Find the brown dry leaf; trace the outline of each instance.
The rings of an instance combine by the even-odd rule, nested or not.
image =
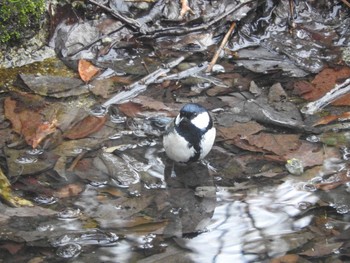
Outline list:
[[[30,145],[35,149],[39,144],[46,136],[55,132],[56,128],[57,120],[55,119],[48,121],[43,121],[41,111],[40,109],[32,109],[31,106],[27,106],[27,108],[23,108],[23,105],[18,101],[8,97],[4,102],[5,113],[5,117],[11,121],[13,130],[17,133],[23,135],[28,145]],[[27,96],[26,94],[22,96]]]
[[[118,105],[118,109],[125,115],[129,117],[134,117],[138,115],[142,110],[142,105],[139,104],[134,102],[128,102]]]
[[[337,120],[349,120],[350,118],[350,112],[345,112],[340,115],[332,115],[326,116],[317,121],[313,126],[324,125]]]
[[[315,87],[311,91],[304,94],[301,96],[305,99],[314,101],[320,98],[326,93],[335,87],[338,82],[341,82],[350,77],[350,67],[343,67],[339,69],[335,69],[327,68],[321,71],[314,79],[311,83]],[[350,105],[350,95],[346,95],[332,103],[334,105]]]
[[[99,117],[91,116],[89,115],[82,120],[76,124],[70,129],[64,133],[63,137],[70,139],[79,139],[87,137],[87,136],[100,130],[104,125],[107,120],[107,116]]]
[[[81,78],[84,82],[88,82],[101,70],[95,66],[90,62],[86,60],[82,59],[80,59],[78,65],[78,71]]]
[[[245,139],[251,145],[280,156],[283,156],[294,150],[298,149],[300,147],[301,143],[299,139],[299,135],[293,134],[277,134],[263,133],[259,133],[261,134],[247,136]]]
[[[233,126],[229,127],[217,127],[218,135],[219,136],[226,140],[230,139],[234,139],[239,136],[242,137],[251,136],[249,135],[255,134],[259,132],[264,129],[264,127],[256,122],[252,121],[245,123],[235,123]]]

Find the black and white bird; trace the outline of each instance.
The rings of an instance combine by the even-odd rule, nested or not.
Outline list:
[[[210,151],[215,141],[216,131],[211,117],[207,110],[199,104],[189,103],[182,107],[177,117],[170,123],[166,129],[166,132],[163,138],[163,146],[168,157],[175,162],[188,163],[203,159]]]

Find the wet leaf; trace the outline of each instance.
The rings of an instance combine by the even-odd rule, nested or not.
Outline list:
[[[322,165],[325,160],[329,158],[338,157],[339,153],[337,149],[336,148],[328,147],[325,148],[315,144],[305,141],[300,141],[301,144],[299,148],[290,152],[285,154],[285,156],[286,160],[296,158],[302,161],[303,166],[306,167],[312,167],[318,165]]]
[[[34,148],[36,148],[42,140],[46,138],[46,136],[55,132],[56,128],[57,121],[58,120],[54,119],[47,121],[42,120],[41,111],[36,109],[32,110],[28,104],[28,108],[23,108],[20,103],[15,100],[11,98],[6,98],[4,103],[5,111],[5,116],[11,121],[12,125],[14,131],[24,136],[26,142]]]
[[[74,184],[69,184],[64,186],[58,190],[53,193],[53,196],[60,198],[64,198],[73,197],[78,195],[84,190],[84,186],[80,183],[76,183]]]
[[[218,135],[219,136],[226,140],[230,139],[234,139],[239,136],[244,138],[247,136],[249,136],[257,133],[264,129],[264,127],[256,122],[252,121],[245,123],[239,123],[237,122],[232,125],[234,126],[228,127],[217,127]]]
[[[141,105],[143,109],[153,110],[158,111],[170,111],[172,110],[168,107],[162,102],[154,99],[150,97],[144,96],[138,96],[132,100],[133,102]]]
[[[54,76],[46,75],[47,76],[28,74],[19,74],[19,81],[16,82],[17,86],[23,87],[26,90],[30,89],[30,90],[39,95],[52,97],[57,98],[62,98],[66,97],[75,96],[88,93],[89,91],[82,81],[80,79],[67,77]]]
[[[142,105],[141,105],[137,103],[131,102],[128,102],[118,105],[118,109],[125,115],[129,117],[136,117],[141,111],[142,113]]]
[[[18,252],[24,247],[24,243],[17,243],[11,242],[7,242],[5,243],[1,245],[0,244],[0,248],[5,249],[11,254],[14,255]]]
[[[78,139],[86,137],[100,130],[104,125],[107,120],[107,116],[99,117],[91,116],[89,115],[82,120],[76,124],[70,129],[65,132],[63,136],[66,138],[71,139]]]
[[[313,126],[324,125],[334,121],[339,120],[343,121],[348,120],[350,119],[350,112],[345,112],[339,115],[332,115],[326,116],[317,121]]]
[[[19,176],[39,173],[47,170],[53,168],[58,158],[56,154],[52,152],[45,152],[42,154],[37,156],[33,156],[27,153],[27,149],[21,149],[19,150],[6,147],[2,150],[4,150],[6,158],[8,169],[8,177],[12,180],[18,179]]]
[[[94,79],[91,84],[92,88],[90,89],[92,93],[98,96],[100,96],[104,98],[109,98],[112,93],[115,93],[120,90],[126,85],[128,85],[132,83],[132,82],[131,78],[118,76],[113,76],[113,77],[105,79]]]
[[[331,176],[331,178],[328,178],[327,182],[315,184],[315,186],[316,188],[321,190],[328,191],[332,189],[334,189],[340,186],[340,185],[344,185],[350,182],[350,178],[347,174],[347,172],[341,172]]]
[[[265,133],[261,133],[257,135],[251,135],[244,138],[251,146],[256,147],[262,151],[271,152],[279,156],[283,156],[296,149],[300,146],[299,135],[293,134],[275,134]]]
[[[81,78],[84,82],[89,82],[100,70],[99,68],[95,66],[90,62],[86,60],[82,59],[80,59],[78,65],[78,71]]]
[[[310,89],[307,85],[303,86],[310,92],[305,91],[301,91],[303,94],[303,98],[314,101],[318,99],[333,88],[338,82],[350,77],[350,67],[343,67],[338,69],[327,68],[321,71],[314,79],[311,83],[313,85],[313,89]],[[334,105],[350,105],[350,95],[346,95],[332,103]]]
[[[336,250],[339,249],[342,245],[344,243],[340,242],[334,243],[330,243],[326,241],[322,241],[324,242],[321,242],[314,244],[314,247],[305,251],[299,254],[302,255],[303,255],[311,257],[320,257],[328,255],[333,254],[335,249]]]

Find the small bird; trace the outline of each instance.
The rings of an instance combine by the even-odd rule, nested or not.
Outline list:
[[[216,131],[211,117],[206,109],[198,104],[190,103],[183,106],[178,115],[167,127],[163,140],[163,146],[168,157],[175,162],[188,163],[203,159],[210,151],[215,141]]]

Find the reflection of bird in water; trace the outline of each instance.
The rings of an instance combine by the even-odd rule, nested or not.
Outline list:
[[[164,236],[176,236],[180,237],[186,234],[198,233],[204,231],[211,219],[216,205],[216,189],[214,185],[213,178],[209,173],[207,166],[198,162],[187,164],[172,163],[168,162],[165,167],[165,171],[164,175],[167,186],[168,198],[167,197],[168,206],[164,215],[169,221],[164,231]]]
[[[216,132],[212,119],[207,110],[198,104],[190,103],[184,106],[180,111],[179,115],[175,119],[175,120],[168,125],[166,132],[163,138],[163,143],[166,154],[172,160],[176,162],[185,163],[194,162],[203,159],[210,151],[214,143]]]

